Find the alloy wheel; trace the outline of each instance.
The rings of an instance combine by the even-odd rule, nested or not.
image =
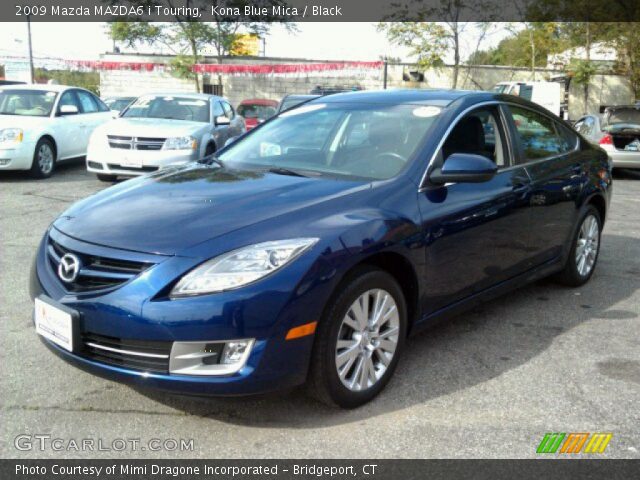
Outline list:
[[[335,353],[335,364],[340,379],[343,385],[352,391],[363,391],[373,386],[383,377],[395,354],[398,344],[400,332],[400,321],[398,307],[394,298],[390,293],[382,289],[373,289],[365,292],[354,301],[345,315],[339,330]]]
[[[54,162],[54,157],[53,152],[51,148],[47,143],[43,143],[38,150],[37,158],[38,164],[42,174],[47,175],[52,171]]]
[[[576,266],[579,274],[584,277],[590,274],[595,264],[598,252],[599,242],[599,224],[594,215],[587,215],[580,228],[575,253]]]

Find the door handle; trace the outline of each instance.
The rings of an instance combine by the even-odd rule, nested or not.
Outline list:
[[[529,183],[517,183],[513,185],[512,190],[514,193],[519,194],[524,192],[528,190],[530,186]]]

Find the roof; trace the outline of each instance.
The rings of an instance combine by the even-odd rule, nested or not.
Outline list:
[[[278,101],[269,99],[261,99],[257,98],[255,99],[246,99],[241,101],[239,105],[253,105],[272,106],[276,106],[278,105]]]
[[[473,95],[490,96],[492,95],[486,92],[459,90],[417,89],[401,89],[393,90],[389,90],[349,92],[332,94],[327,96],[322,97],[321,102],[326,103],[351,102],[391,104],[426,104],[436,102],[446,105],[464,96]]]

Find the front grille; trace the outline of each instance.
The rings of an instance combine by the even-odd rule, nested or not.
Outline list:
[[[107,137],[110,148],[116,149],[135,150],[147,151],[154,150],[161,150],[166,139],[165,138],[145,137],[136,137],[126,136],[108,135]]]
[[[82,336],[83,351],[79,354],[86,358],[103,363],[143,371],[159,373],[169,373],[169,359],[172,345],[171,341],[149,341],[133,340],[101,335],[89,332],[85,332]]]
[[[133,278],[149,267],[151,263],[147,263],[90,255],[68,249],[49,238],[47,248],[47,253],[50,264],[55,274],[67,291],[79,293],[114,288]],[[60,264],[60,259],[67,253],[75,255],[79,260],[81,265],[77,278],[72,282],[65,282],[58,276],[58,268]]]

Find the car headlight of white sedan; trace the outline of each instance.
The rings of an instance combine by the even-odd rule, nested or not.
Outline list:
[[[0,129],[0,146],[10,146],[18,144],[22,142],[24,137],[23,130],[18,128],[7,128],[5,129]]]
[[[241,248],[221,255],[203,263],[181,278],[171,292],[170,297],[182,297],[220,292],[237,288],[250,284],[268,275],[290,263],[317,242],[318,238],[295,238],[261,243]]]
[[[164,150],[196,150],[198,143],[195,137],[189,136],[183,136],[181,137],[171,137],[166,139],[162,148]]]

